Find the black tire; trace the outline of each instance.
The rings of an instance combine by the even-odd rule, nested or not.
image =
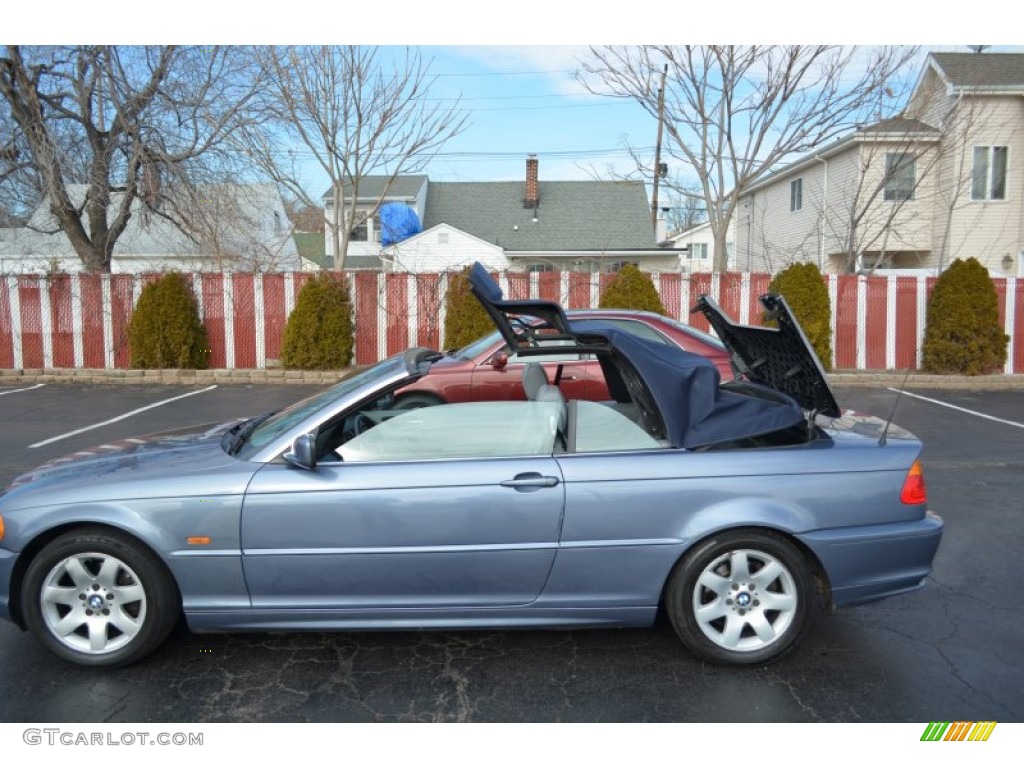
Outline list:
[[[690,651],[704,660],[724,664],[760,664],[778,659],[793,647],[807,626],[812,593],[812,575],[806,559],[797,547],[783,536],[768,532],[737,530],[721,532],[696,545],[677,565],[670,576],[665,593],[665,610],[679,638]]]
[[[430,407],[445,403],[442,399],[432,395],[419,393],[404,395],[398,398],[395,403],[395,407],[399,409],[410,409],[426,407]]]
[[[103,529],[89,528],[67,532],[46,545],[27,567],[21,593],[24,619],[28,628],[45,647],[59,657],[77,665],[98,668],[111,668],[129,665],[150,654],[165,640],[180,619],[180,599],[173,580],[162,562],[145,547],[127,535]]]

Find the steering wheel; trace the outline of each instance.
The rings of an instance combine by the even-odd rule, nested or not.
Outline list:
[[[355,435],[359,435],[373,427],[374,425],[373,421],[362,412],[356,414],[353,420],[352,428]]]

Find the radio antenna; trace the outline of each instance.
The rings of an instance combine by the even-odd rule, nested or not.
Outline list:
[[[905,386],[910,374],[911,370],[908,366],[900,388],[897,393],[893,406],[878,443],[879,447],[884,447],[886,444],[888,430],[894,418],[897,407],[904,390]]]

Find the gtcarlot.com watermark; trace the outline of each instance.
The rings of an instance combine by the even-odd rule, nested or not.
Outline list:
[[[108,732],[66,730],[58,728],[30,728],[23,731],[22,738],[26,745],[68,746],[203,746],[204,733],[127,731],[118,733]]]

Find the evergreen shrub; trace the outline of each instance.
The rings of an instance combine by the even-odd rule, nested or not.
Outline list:
[[[181,273],[171,272],[144,286],[129,323],[128,338],[132,368],[144,369],[206,369],[209,365],[209,346],[207,333],[199,315],[197,303],[188,280]]]
[[[650,275],[639,270],[635,265],[625,264],[615,275],[602,292],[599,301],[599,309],[624,309],[645,310],[664,315],[666,311]]]
[[[349,294],[343,277],[323,272],[306,282],[297,297],[295,307],[289,316],[283,334],[281,358],[283,367],[310,370],[337,370],[347,367],[352,360],[354,345],[354,328]]]
[[[938,277],[927,305],[927,316],[922,359],[924,370],[934,373],[977,375],[1000,371],[1006,363],[1009,338],[999,322],[997,292],[988,271],[973,257],[966,260],[957,259]]]
[[[774,276],[769,286],[769,292],[783,296],[811,344],[825,370],[830,370],[832,357],[831,320],[831,307],[827,288],[821,272],[814,263],[794,263]]]
[[[470,291],[469,268],[461,272],[449,273],[446,300],[446,310],[444,326],[444,340],[443,345],[445,349],[458,349],[496,330],[494,323],[476,297]]]

